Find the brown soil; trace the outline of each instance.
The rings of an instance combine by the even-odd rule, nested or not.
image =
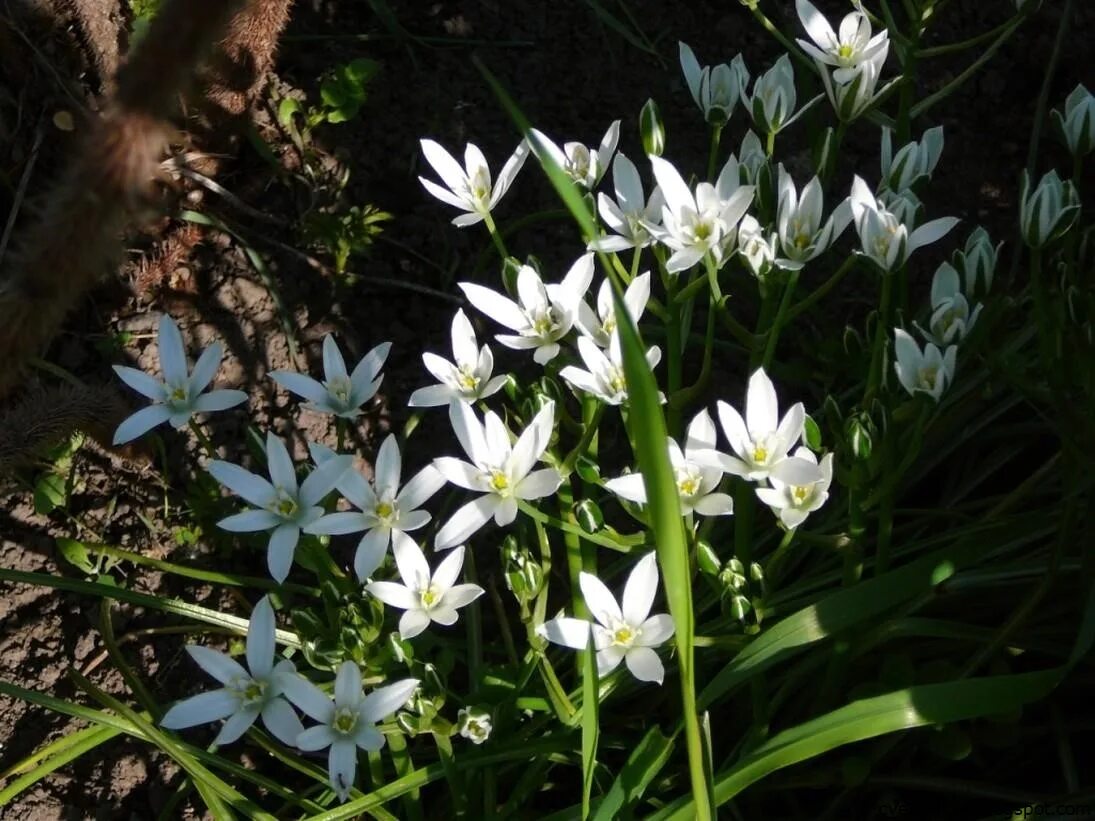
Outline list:
[[[452,148],[473,140],[498,164],[515,148],[516,133],[469,58],[475,54],[498,75],[531,120],[554,137],[596,143],[612,119],[623,119],[621,148],[638,157],[637,112],[648,97],[657,99],[666,122],[670,156],[698,169],[706,150],[706,136],[681,80],[675,55],[678,38],[691,44],[704,63],[727,60],[740,50],[755,75],[773,61],[778,50],[738,3],[631,0],[626,5],[656,43],[664,64],[623,40],[585,6],[487,0],[389,4],[407,31],[448,42],[414,42],[391,32],[360,3],[314,0],[298,4],[278,58],[275,91],[317,97],[316,78],[333,65],[364,55],[384,63],[359,120],[316,130],[314,145],[325,169],[350,168],[345,203],[373,203],[396,216],[370,254],[350,262],[359,278],[351,285],[317,269],[281,245],[299,247],[291,229],[306,205],[306,189],[273,170],[249,148],[218,177],[221,184],[269,218],[258,221],[206,191],[201,206],[231,222],[264,257],[268,272],[257,271],[235,238],[207,229],[194,249],[160,248],[160,256],[135,254],[124,272],[85,303],[46,358],[89,381],[110,381],[112,362],[154,366],[154,328],[161,310],[177,318],[194,349],[217,337],[229,350],[219,380],[249,390],[253,424],[293,438],[300,457],[306,440],[331,436],[325,418],[302,412],[265,377],[271,369],[295,367],[287,323],[300,347],[300,367],[317,368],[321,336],[333,329],[356,355],[385,340],[394,341],[380,400],[355,435],[365,459],[373,454],[379,432],[404,423],[406,397],[423,382],[422,350],[446,350],[456,281],[482,276],[492,262],[484,231],[452,229],[449,210],[424,194],[414,177],[423,171],[417,140],[427,135]],[[58,557],[53,539],[62,536],[99,540],[178,561],[265,573],[261,552],[202,539],[197,547],[177,546],[173,529],[185,522],[183,488],[197,467],[186,436],[165,432],[169,488],[164,488],[156,452],[113,454],[88,446],[79,453],[70,515],[36,516],[27,492],[17,489],[0,498],[0,567],[76,576]],[[920,125],[945,124],[947,146],[928,200],[929,213],[963,217],[963,234],[980,221],[1001,237],[1015,220],[1016,173],[1025,155],[1034,101],[1056,28],[1057,5],[1049,5],[977,78]],[[65,698],[79,698],[65,670],[93,668],[92,680],[111,693],[126,694],[121,678],[102,662],[97,607],[88,598],[20,585],[0,586],[0,679]],[[48,778],[0,811],[3,819],[155,818],[179,781],[177,768],[144,745],[118,739]],[[0,699],[0,771],[79,724],[18,700]],[[183,654],[178,636],[127,643],[128,656],[163,702],[205,685]],[[49,93],[21,101],[18,89],[0,87],[0,99],[20,100],[22,131],[0,123],[0,136],[12,141],[1,170],[13,186],[25,166],[36,123],[48,123],[69,94],[39,77]],[[1078,3],[1076,33],[1069,38],[1050,100],[1057,105],[1080,79],[1092,80],[1087,54],[1095,8]],[[999,23],[1004,3],[955,0],[930,39],[933,44],[960,39]],[[539,255],[548,267],[568,264],[579,251],[569,227],[548,223],[512,236],[511,249]],[[530,162],[502,208],[503,220],[555,206],[546,185]],[[874,130],[853,131],[840,174],[878,177]],[[201,601],[211,590],[128,568],[126,585]],[[244,413],[218,415],[213,437],[231,459],[244,453]],[[256,121],[288,168],[300,167],[294,149],[272,124],[270,106],[263,106]],[[967,63],[963,56],[931,61],[921,77],[926,89],[940,87]],[[173,623],[160,614],[119,607],[117,633]],[[49,132],[32,184],[48,176],[65,137]],[[806,126],[790,139],[797,153],[782,156],[791,168],[804,169]],[[726,138],[735,145],[744,129],[739,109]],[[109,343],[119,331],[131,335],[123,351],[112,351]],[[130,281],[163,284],[134,298]],[[438,291],[439,295],[388,285],[391,281]],[[926,283],[934,267],[925,262],[915,275]],[[355,42],[347,34],[380,35],[371,42]],[[467,47],[454,38],[497,44]],[[793,3],[762,4],[788,13]],[[410,461],[427,459],[420,442]],[[1047,155],[1062,157],[1050,140]]]

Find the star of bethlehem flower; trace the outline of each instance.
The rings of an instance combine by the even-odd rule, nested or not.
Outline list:
[[[515,519],[519,500],[532,500],[553,494],[562,480],[554,467],[532,471],[533,465],[542,457],[549,443],[554,427],[554,402],[547,402],[513,444],[499,415],[488,410],[480,423],[470,405],[453,400],[450,404],[450,419],[455,433],[470,462],[451,457],[434,459],[434,467],[451,483],[482,495],[458,509],[435,536],[434,549],[443,550],[464,542],[492,517],[498,526],[508,526]]]
[[[469,707],[458,710],[457,724],[459,735],[470,740],[474,744],[478,746],[488,740],[492,730],[492,722],[490,713],[477,708]]]
[[[882,186],[896,192],[900,192],[911,188],[923,179],[930,178],[940,158],[944,145],[944,135],[942,125],[928,129],[923,134],[920,141],[913,141],[904,146],[894,156],[892,146],[892,130],[886,126],[882,127],[881,160]]]
[[[1020,225],[1024,241],[1032,248],[1040,248],[1064,235],[1072,226],[1079,215],[1081,202],[1073,181],[1062,182],[1056,171],[1052,170],[1042,177],[1037,187],[1031,192],[1029,176],[1024,172],[1020,200]]]
[[[597,197],[598,211],[606,226],[616,233],[593,239],[588,246],[589,251],[618,252],[633,248],[642,248],[654,242],[646,226],[650,224],[659,224],[664,203],[660,188],[655,186],[648,199],[644,198],[642,182],[637,169],[630,159],[618,152],[613,162],[613,180],[616,197],[615,201],[600,191]]]
[[[749,128],[744,136],[736,160],[740,170],[741,177],[740,181],[749,184],[755,184],[760,170],[768,161],[767,153],[758,135]],[[735,155],[731,155],[731,159],[735,159]]]
[[[391,342],[381,343],[368,352],[355,367],[352,373],[348,373],[345,361],[332,335],[327,333],[323,342],[323,357],[324,381],[320,382],[304,374],[288,371],[272,371],[269,376],[279,385],[309,401],[304,405],[307,409],[347,419],[353,419],[360,415],[362,406],[375,396],[383,379],[381,371],[391,347]]]
[[[575,366],[565,366],[558,375],[577,389],[583,391],[610,405],[621,405],[628,400],[627,387],[622,359],[622,353],[618,334],[612,334],[607,352],[603,350],[588,336],[580,336],[577,341],[577,347],[587,370],[583,370]],[[661,353],[659,347],[653,346],[646,351],[646,359],[652,370],[660,362]]]
[[[875,56],[888,46],[888,32],[884,30],[872,36],[872,27],[866,14],[859,10],[848,13],[841,21],[839,31],[835,31],[818,9],[806,0],[796,0],[796,9],[801,22],[812,42],[801,39],[795,40],[810,57],[825,65],[836,67],[832,77],[838,84],[852,81],[856,67]]]
[[[884,64],[888,55],[889,41],[887,40],[881,49],[852,69],[852,75],[844,82],[840,82],[831,77],[828,69],[823,65],[818,65],[826,95],[829,99],[838,117],[842,122],[849,123],[861,116],[876,102],[893,81],[879,90],[878,86]]]
[[[607,170],[609,161],[616,149],[619,137],[620,121],[616,120],[609,127],[596,149],[591,149],[579,142],[567,142],[561,149],[540,131],[531,128],[530,139],[534,150],[542,162],[545,155],[549,156],[574,182],[588,190],[594,190]]]
[[[743,100],[751,114],[754,124],[766,134],[774,134],[786,128],[811,106],[812,102],[795,113],[796,97],[793,68],[789,57],[784,53],[769,70],[755,80],[752,96],[747,101]]]
[[[716,465],[702,462],[699,457],[712,453],[716,443],[716,430],[709,413],[705,409],[695,416],[687,428],[684,451],[672,438],[668,438],[667,444],[670,462],[673,469],[683,515],[687,517],[695,513],[706,516],[730,515],[733,511],[733,499],[728,494],[716,492],[724,471]],[[605,488],[625,499],[640,504],[647,504],[646,488],[641,473],[632,473],[605,482]]]
[[[676,273],[689,269],[711,252],[718,263],[724,261],[732,247],[736,234],[736,227],[753,199],[754,190],[752,185],[740,185],[739,165],[732,156],[714,185],[701,181],[693,194],[673,165],[661,157],[650,157],[654,173],[665,200],[662,215],[662,226],[649,225],[648,229],[657,240],[673,251],[666,264],[667,272]]]
[[[580,332],[590,338],[600,347],[608,347],[617,329],[617,323],[611,283],[606,278],[598,290],[596,313],[584,300],[579,304],[576,324]],[[625,290],[623,300],[633,321],[637,323],[645,311],[650,295],[650,272],[645,272],[635,277]]]
[[[982,309],[980,304],[971,309],[969,303],[961,291],[958,271],[949,263],[943,262],[934,274],[931,292],[931,306],[932,310],[928,332],[916,326],[929,340],[942,347],[962,341],[972,329]]]
[[[471,403],[493,395],[502,388],[506,380],[504,375],[492,377],[494,362],[493,355],[487,344],[479,348],[474,329],[462,309],[457,311],[452,323],[451,334],[453,363],[429,351],[422,354],[423,364],[440,383],[415,390],[408,401],[409,407],[432,407],[446,405],[455,397]]]
[[[744,97],[744,89],[749,79],[749,72],[740,53],[728,64],[701,67],[692,49],[683,42],[679,42],[679,57],[682,70],[691,95],[708,123],[720,127],[728,121],[738,100]]]
[[[856,176],[853,182],[850,199],[852,212],[863,253],[887,273],[902,266],[916,249],[935,242],[947,234],[958,222],[958,218],[946,217],[930,221],[912,231],[876,199],[862,178]]]
[[[744,259],[748,268],[755,277],[762,278],[769,272],[776,258],[778,238],[778,234],[774,231],[766,236],[762,227],[753,216],[747,214],[741,221],[738,230],[737,242],[739,255]]]
[[[192,372],[188,372],[186,353],[178,326],[168,315],[163,314],[158,325],[158,351],[163,381],[136,369],[124,366],[114,366],[114,371],[128,386],[153,401],[151,405],[127,417],[115,431],[113,445],[120,445],[134,440],[167,420],[177,429],[187,424],[194,413],[219,411],[233,407],[246,401],[248,395],[238,390],[216,390],[205,392],[215,376],[223,356],[223,346],[216,341],[201,353]]]
[[[340,535],[365,531],[355,551],[354,570],[358,579],[364,583],[382,563],[393,535],[420,529],[431,520],[430,513],[419,508],[445,484],[444,478],[430,464],[419,471],[401,489],[402,461],[396,437],[390,434],[382,444],[377,455],[372,483],[355,470],[348,470],[336,487],[358,510],[332,513],[303,528],[307,533],[321,535]],[[323,464],[337,455],[324,445],[312,444],[311,453],[316,464]]]
[[[594,618],[592,622],[571,617],[559,617],[546,622],[537,629],[537,633],[551,642],[574,649],[586,649],[592,632],[599,676],[606,676],[622,662],[639,681],[662,683],[664,679],[664,666],[654,649],[669,640],[674,634],[674,622],[669,614],[649,615],[658,588],[659,576],[655,553],[649,553],[638,562],[629,574],[623,593],[622,607],[608,588],[595,575],[582,571],[579,577],[579,584],[587,607]]]
[[[822,187],[817,176],[813,177],[802,190],[800,197],[790,176],[780,163],[778,170],[778,197],[777,230],[782,256],[776,259],[776,264],[787,270],[797,270],[826,250],[843,232],[853,217],[850,202],[846,199],[840,203],[826,221],[822,223],[824,203]]]
[[[517,333],[510,335],[502,334],[496,336],[497,341],[508,348],[519,350],[534,350],[534,361],[542,365],[554,358],[560,350],[559,341],[569,333],[577,318],[579,307],[592,280],[594,269],[593,253],[588,253],[579,258],[572,266],[561,283],[545,285],[536,270],[526,264],[520,267],[516,280],[517,302],[485,287],[471,283],[458,283],[467,298],[478,310]]]
[[[805,421],[803,403],[794,404],[781,419],[778,412],[778,398],[773,384],[763,368],[758,368],[750,377],[746,399],[744,419],[734,407],[723,401],[717,403],[718,416],[724,433],[735,455],[730,455],[714,450],[713,444],[696,455],[698,463],[717,467],[725,472],[759,483],[774,476],[787,484],[807,485],[820,479],[816,465],[788,456],[789,450],[802,435]]]
[[[271,733],[285,744],[293,745],[304,728],[294,711],[282,696],[283,682],[286,676],[296,672],[292,661],[282,660],[275,665],[275,621],[273,608],[265,596],[254,608],[249,621],[246,642],[246,657],[248,669],[226,654],[200,645],[189,645],[185,648],[196,663],[224,686],[183,700],[172,706],[159,722],[166,729],[181,729],[227,718],[213,743],[220,746],[236,741],[261,716],[263,723]]]
[[[1075,157],[1081,157],[1095,149],[1095,97],[1081,83],[1067,96],[1063,113],[1054,108],[1052,115],[1060,130],[1071,154]]]
[[[441,201],[467,212],[453,219],[451,223],[459,227],[466,227],[482,221],[490,214],[507,191],[526,160],[529,152],[529,145],[523,140],[505,164],[493,186],[490,169],[480,149],[471,143],[467,144],[463,169],[452,155],[436,142],[424,138],[420,142],[424,155],[444,184],[443,186],[420,176],[419,180],[426,190]]]
[[[801,446],[794,451],[791,458],[814,464],[818,471],[820,477],[815,481],[799,485],[785,483],[771,473],[768,478],[771,487],[758,487],[756,491],[757,497],[777,515],[785,528],[793,530],[803,523],[810,513],[822,507],[828,498],[833,472],[833,453],[826,454],[819,463],[815,454],[807,447]]]
[[[928,341],[922,350],[912,336],[902,329],[894,328],[895,361],[894,365],[899,381],[909,394],[926,393],[938,402],[944,392],[953,380],[956,364],[957,347],[953,345],[946,348],[945,352],[941,352],[939,347]]]
[[[965,291],[968,297],[986,294],[991,288],[998,259],[999,250],[1003,243],[994,246],[986,230],[979,225],[969,236],[963,250],[955,252],[953,259],[955,268],[962,273],[965,285]]]
[[[355,662],[347,660],[338,668],[332,699],[301,675],[286,677],[282,691],[299,709],[319,723],[302,731],[296,739],[296,746],[303,751],[311,752],[329,748],[328,765],[331,786],[342,801],[346,800],[355,782],[358,749],[376,753],[385,746],[386,739],[376,726],[378,722],[402,708],[411,698],[419,683],[418,679],[406,679],[375,689],[366,696],[363,691],[361,673]]]
[[[376,581],[365,585],[364,590],[387,605],[404,610],[399,622],[399,634],[402,639],[409,639],[419,635],[433,622],[447,626],[454,624],[458,618],[457,610],[471,603],[486,591],[475,583],[456,584],[463,566],[465,547],[459,546],[446,555],[435,571],[431,570],[421,549],[409,535],[401,532],[393,535],[393,554],[402,582]]]
[[[320,503],[340,482],[352,465],[352,456],[334,456],[315,468],[299,487],[293,462],[281,440],[270,431],[266,441],[266,455],[270,477],[269,481],[229,462],[213,460],[207,470],[217,481],[255,507],[227,517],[217,523],[220,528],[233,532],[250,532],[272,530],[267,550],[268,567],[273,579],[280,583],[287,577],[302,529],[319,522],[325,511]]]

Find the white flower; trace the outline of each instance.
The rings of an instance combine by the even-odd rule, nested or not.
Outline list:
[[[883,90],[876,90],[881,76],[882,69],[888,55],[889,40],[870,58],[862,62],[854,69],[851,77],[846,82],[838,82],[831,78],[828,69],[823,65],[818,65],[826,93],[839,119],[845,122],[851,122],[864,113],[881,95]]]
[[[786,455],[803,432],[805,415],[802,403],[795,403],[780,420],[778,409],[778,399],[774,386],[762,367],[758,368],[750,377],[745,408],[745,418],[734,408],[724,401],[719,401],[717,407],[722,429],[736,457],[712,450],[697,454],[699,463],[715,465],[726,472],[756,482],[775,476],[787,484],[804,485],[819,479],[815,467]]]
[[[359,510],[332,513],[305,527],[304,531],[311,534],[338,535],[366,531],[355,551],[354,570],[359,580],[365,582],[381,564],[393,535],[421,528],[431,520],[430,513],[417,509],[444,485],[445,479],[431,466],[426,466],[400,488],[402,469],[401,457],[395,435],[389,435],[382,444],[377,455],[372,484],[356,471],[347,470],[337,488]],[[311,452],[316,464],[322,464],[336,455],[323,445],[312,445]]]
[[[742,140],[737,161],[743,177],[747,183],[752,184],[756,182],[760,168],[767,164],[768,157],[759,137],[752,129],[748,129]],[[732,160],[735,155],[731,155]]]
[[[579,304],[576,324],[580,332],[589,337],[600,347],[607,347],[617,329],[617,323],[611,283],[607,278],[598,290],[596,314],[584,300]],[[650,291],[650,272],[644,272],[636,277],[628,286],[624,294],[623,300],[633,321],[637,323],[641,318],[649,301]]]
[[[913,337],[900,328],[894,330],[895,342],[895,371],[902,385],[911,396],[919,392],[928,393],[937,403],[944,391],[953,380],[955,371],[957,347],[951,344],[943,353],[935,344],[927,343],[922,351]]]
[[[738,100],[744,96],[744,87],[748,83],[749,73],[740,54],[728,64],[701,67],[691,48],[683,42],[679,42],[680,63],[691,95],[708,123],[720,126],[728,121]]]
[[[492,378],[494,363],[493,354],[486,344],[479,349],[474,329],[462,309],[458,310],[452,322],[451,337],[454,361],[450,362],[431,352],[422,353],[422,359],[427,369],[441,383],[414,390],[408,402],[409,407],[429,407],[447,405],[451,399],[458,398],[471,402],[491,396],[503,387],[507,377],[501,375]]]
[[[882,131],[881,156],[881,168],[883,185],[893,191],[900,192],[910,188],[924,178],[930,178],[940,158],[944,145],[944,135],[942,125],[925,130],[920,141],[914,141],[904,146],[894,155],[892,149],[892,132],[890,128],[883,126]]]
[[[777,133],[798,118],[793,115],[796,104],[796,94],[793,69],[789,56],[784,53],[769,70],[755,80],[752,96],[746,103],[756,126],[766,133]]]
[[[583,370],[575,366],[568,366],[561,369],[559,375],[577,389],[592,395],[601,401],[611,405],[619,405],[627,401],[628,396],[619,338],[618,334],[613,334],[606,354],[589,336],[581,336],[577,341],[579,352],[588,370]],[[660,360],[661,354],[660,349],[653,345],[646,353],[646,359],[652,370]]]
[[[956,251],[954,256],[955,266],[963,274],[966,294],[971,297],[979,293],[987,293],[991,288],[997,263],[999,250],[1002,244],[993,245],[987,231],[982,227],[977,227],[970,235],[962,251]]]
[[[955,268],[947,262],[943,262],[934,274],[931,292],[931,304],[932,310],[928,332],[920,331],[939,346],[944,346],[962,341],[972,329],[982,309],[982,305],[977,305],[972,311],[966,297],[960,292],[959,275]]]
[[[852,214],[849,200],[842,201],[822,225],[822,217],[824,205],[822,187],[817,175],[803,188],[800,199],[792,178],[780,163],[778,170],[778,211],[777,224],[779,241],[783,256],[776,260],[776,264],[787,270],[797,270],[827,249],[841,234],[851,220]]]
[[[465,167],[461,168],[456,159],[437,143],[428,139],[422,139],[421,144],[424,155],[443,182],[445,187],[419,176],[419,181],[434,196],[444,202],[468,212],[453,219],[452,223],[461,228],[481,222],[494,208],[509,188],[525,161],[529,152],[529,145],[523,140],[504,166],[492,188],[490,170],[480,149],[471,143],[467,144],[465,151]]]
[[[492,730],[492,723],[490,713],[477,708],[470,707],[459,710],[457,720],[459,735],[470,740],[475,745],[480,745],[488,739]]]
[[[579,582],[586,605],[594,618],[594,622],[568,617],[559,617],[546,622],[537,629],[538,634],[550,641],[574,649],[586,649],[592,628],[599,676],[606,676],[624,660],[630,672],[640,681],[663,683],[665,667],[653,649],[670,639],[674,633],[674,621],[668,614],[648,615],[658,588],[659,576],[655,553],[649,553],[640,560],[630,573],[624,589],[622,607],[608,588],[595,576],[584,571],[580,573]]]
[[[1067,97],[1063,114],[1055,109],[1052,114],[1065,139],[1070,152],[1077,157],[1084,156],[1095,148],[1095,97],[1080,83]]]
[[[958,218],[946,217],[930,221],[912,231],[878,201],[862,179],[857,175],[853,182],[850,199],[853,216],[864,254],[871,259],[885,271],[890,272],[902,266],[917,248],[933,243],[947,234],[958,222]]]
[[[456,435],[471,463],[447,456],[435,459],[433,464],[449,482],[484,495],[458,509],[434,538],[435,549],[443,550],[464,542],[493,516],[499,527],[513,523],[518,509],[517,501],[537,499],[554,493],[562,479],[554,467],[533,471],[532,467],[542,456],[550,441],[554,424],[554,402],[549,402],[540,410],[513,445],[501,419],[493,412],[487,411],[481,424],[469,405],[455,400],[450,403],[450,419]]]
[[[1021,191],[1020,214],[1020,225],[1024,241],[1032,248],[1039,248],[1067,233],[1079,215],[1081,203],[1073,181],[1062,182],[1056,171],[1052,170],[1042,177],[1037,187],[1031,192],[1029,176],[1024,172]]]
[[[364,590],[389,606],[405,610],[399,621],[399,631],[401,639],[409,639],[419,635],[433,622],[447,626],[454,624],[458,617],[457,610],[471,603],[486,591],[476,584],[455,584],[463,565],[465,548],[461,546],[451,551],[432,573],[419,545],[406,533],[395,533],[393,537],[393,554],[403,584],[378,580],[365,585]]]
[[[698,457],[712,454],[716,441],[716,430],[709,413],[705,410],[697,414],[688,427],[684,450],[670,437],[667,442],[669,457],[674,473],[683,516],[689,516],[695,513],[706,516],[730,515],[733,511],[733,499],[727,494],[716,492],[724,471],[716,465],[702,463]],[[605,487],[622,498],[641,504],[646,504],[647,498],[642,473],[632,473],[605,482]]]
[[[873,36],[870,22],[866,14],[859,10],[851,12],[842,19],[838,32],[834,31],[824,16],[807,0],[796,0],[797,13],[813,43],[800,39],[795,40],[806,53],[822,64],[838,67],[833,75],[838,84],[851,81],[855,67],[875,56],[884,48],[888,47],[888,33],[884,30]]]
[[[653,240],[645,225],[659,223],[664,202],[660,189],[656,185],[647,200],[644,195],[641,179],[635,166],[623,153],[617,153],[613,163],[613,180],[616,196],[615,201],[602,192],[597,193],[598,210],[604,223],[617,234],[595,238],[588,245],[589,250],[608,252],[617,252],[632,248],[647,247]]]
[[[346,363],[332,335],[327,333],[323,342],[323,355],[324,379],[322,383],[306,375],[289,371],[274,371],[269,374],[275,382],[290,391],[310,401],[305,407],[310,410],[330,414],[351,420],[361,414],[361,406],[375,396],[384,376],[380,373],[391,347],[391,342],[381,343],[368,352],[355,367],[352,373],[347,372]]]
[[[358,748],[370,752],[380,751],[387,740],[375,725],[404,706],[418,687],[419,680],[406,679],[376,689],[367,695],[363,694],[361,674],[355,662],[347,660],[341,663],[334,684],[333,700],[311,682],[299,675],[286,677],[283,687],[284,694],[302,711],[320,723],[302,731],[295,741],[298,748],[310,752],[329,748],[328,764],[331,787],[344,802],[354,786]]]
[[[293,745],[304,728],[289,704],[282,697],[282,683],[287,675],[296,672],[292,661],[282,660],[275,667],[275,621],[273,607],[265,596],[254,608],[249,622],[246,643],[246,655],[249,671],[228,655],[200,645],[188,645],[186,649],[195,662],[207,673],[222,683],[223,687],[190,697],[172,706],[159,722],[166,729],[179,729],[227,718],[213,743],[222,746],[235,741],[261,716],[264,724],[271,733],[285,744]]]
[[[709,252],[713,252],[718,260],[722,259],[725,238],[731,241],[736,227],[752,200],[754,191],[753,186],[738,186],[738,162],[733,162],[732,173],[726,167],[719,180],[721,191],[709,183],[699,182],[694,195],[672,164],[660,157],[650,157],[654,173],[665,200],[662,227],[647,225],[654,237],[673,251],[666,264],[667,272],[678,273],[694,266]]]
[[[544,154],[550,155],[556,164],[576,183],[589,190],[594,189],[600,181],[607,169],[609,160],[616,148],[619,137],[620,121],[616,120],[609,127],[597,149],[591,149],[579,142],[566,142],[562,149],[542,133],[535,129],[530,129],[530,137],[534,150],[542,162]]]
[[[139,370],[124,366],[114,366],[114,370],[125,383],[144,396],[153,400],[153,404],[131,415],[120,424],[114,435],[113,444],[119,445],[132,441],[167,420],[176,428],[186,425],[194,413],[224,410],[246,401],[248,395],[238,390],[215,390],[203,393],[213,379],[223,356],[223,349],[220,343],[213,343],[199,356],[192,373],[188,373],[187,359],[181,334],[176,323],[165,313],[160,319],[158,331],[158,348],[163,381],[159,380]]]
[[[272,432],[267,435],[266,454],[271,482],[231,463],[214,459],[207,470],[217,481],[256,507],[228,517],[217,523],[220,528],[233,532],[272,531],[268,546],[268,565],[272,578],[280,583],[287,577],[301,530],[317,522],[325,513],[319,503],[341,480],[352,465],[352,456],[336,456],[317,466],[299,487],[293,463],[283,443]]]
[[[777,249],[778,236],[775,231],[766,237],[762,228],[757,220],[750,215],[746,215],[741,222],[737,234],[738,251],[755,277],[761,278],[767,274],[775,260]]]
[[[518,303],[483,286],[471,283],[458,283],[466,297],[475,307],[501,324],[517,332],[516,335],[496,335],[497,341],[509,348],[520,350],[535,349],[534,361],[543,366],[559,353],[559,342],[573,327],[582,301],[592,279],[594,268],[592,252],[579,257],[561,283],[545,285],[536,271],[526,264],[519,269],[516,282]]]
[[[757,488],[756,493],[759,499],[771,508],[788,530],[793,530],[803,523],[810,513],[818,509],[827,501],[833,473],[833,453],[825,454],[819,465],[816,455],[807,447],[799,447],[794,453],[792,458],[803,460],[819,467],[820,479],[801,485],[786,484],[774,475],[769,476],[770,488]]]

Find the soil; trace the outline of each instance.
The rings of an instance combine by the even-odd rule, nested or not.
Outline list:
[[[269,97],[256,112],[257,131],[282,160],[278,172],[245,143],[217,180],[240,200],[267,215],[262,221],[209,192],[191,193],[197,207],[222,217],[260,254],[266,269],[257,270],[237,237],[215,229],[185,232],[177,219],[167,226],[168,246],[140,241],[128,265],[89,299],[45,357],[87,381],[108,382],[114,362],[155,366],[155,324],[163,310],[175,317],[194,350],[220,338],[228,352],[218,381],[250,391],[250,420],[291,439],[300,457],[306,440],[332,437],[326,418],[302,411],[266,377],[272,369],[318,368],[322,335],[334,330],[353,359],[384,340],[393,341],[381,395],[353,436],[365,461],[373,455],[383,432],[403,426],[406,397],[423,382],[422,350],[446,351],[459,280],[490,277],[491,250],[482,229],[453,229],[450,210],[428,196],[415,179],[425,169],[417,139],[428,136],[453,149],[475,141],[496,168],[517,145],[517,134],[471,60],[476,57],[498,76],[531,121],[555,138],[596,144],[612,119],[623,120],[621,150],[638,157],[637,113],[648,97],[656,98],[666,123],[669,156],[685,167],[701,168],[708,139],[679,73],[676,41],[689,42],[703,63],[726,61],[740,51],[755,75],[777,57],[779,49],[739,3],[631,1],[600,4],[620,16],[625,6],[654,41],[660,60],[625,40],[582,2],[561,7],[532,0],[362,3],[310,0],[298,4],[281,47]],[[36,515],[29,492],[16,487],[0,498],[0,567],[77,577],[57,554],[57,536],[101,541],[176,561],[264,573],[261,553],[203,537],[193,546],[176,539],[187,499],[161,484],[160,455],[150,450],[114,453],[89,444],[76,455],[75,486],[67,514]],[[1016,215],[1017,170],[1024,163],[1034,106],[1057,27],[1060,3],[1050,3],[967,85],[918,125],[944,124],[947,144],[927,200],[928,214],[960,216],[964,233],[983,223],[995,238],[1009,233]],[[368,253],[351,258],[352,278],[308,264],[296,226],[309,204],[308,188],[290,175],[303,173],[298,153],[274,123],[275,95],[318,97],[317,78],[332,67],[363,55],[383,63],[359,117],[348,124],[321,126],[312,135],[313,160],[328,186],[341,170],[350,172],[341,203],[374,205],[394,215]],[[118,674],[102,661],[97,608],[89,598],[22,585],[0,585],[0,679],[64,698],[81,699],[65,672],[75,666],[112,694],[128,693]],[[179,780],[177,767],[146,747],[120,738],[44,780],[0,811],[3,819],[148,818],[160,813]],[[16,699],[0,698],[0,772],[80,724]],[[163,702],[201,687],[176,635],[127,642],[128,657]],[[1095,8],[1079,2],[1049,99],[1056,106],[1079,81],[1094,81],[1088,53]],[[540,256],[546,270],[562,273],[581,250],[564,221],[517,230],[506,239],[513,251]],[[28,159],[34,123],[49,121],[69,93],[50,87],[39,99],[27,99],[22,128],[2,127],[6,180],[18,180]],[[963,39],[1000,23],[1009,4],[956,0],[947,7],[927,44]],[[530,161],[502,206],[501,221],[558,206]],[[876,130],[866,127],[850,133],[837,179],[877,178]],[[201,586],[129,568],[125,582],[132,587],[232,607]],[[187,436],[163,434],[170,487],[186,487],[198,463]],[[212,436],[229,460],[244,456],[245,413],[217,415]],[[972,59],[970,53],[926,62],[920,93],[943,86]],[[117,606],[117,634],[172,623],[160,614]],[[808,168],[809,118],[780,156],[797,177]],[[31,187],[49,177],[64,136],[49,132]],[[926,289],[935,263],[927,253],[913,274]],[[832,300],[826,310],[844,311],[857,301],[854,288]],[[768,14],[793,20],[793,3],[763,3]],[[725,139],[734,146],[745,129],[739,109]],[[424,461],[429,426],[407,459]],[[1064,153],[1048,138],[1042,170]],[[371,13],[387,4],[400,29]],[[744,363],[725,361],[719,367],[739,377]],[[18,89],[0,88],[2,98],[19,98]]]

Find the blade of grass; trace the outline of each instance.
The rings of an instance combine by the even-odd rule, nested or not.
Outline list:
[[[670,614],[674,620],[684,722],[695,816],[700,821],[708,821],[712,816],[710,802],[710,780],[704,766],[703,745],[695,699],[693,655],[693,619],[691,573],[688,550],[674,474],[668,458],[666,425],[654,376],[645,357],[645,346],[623,300],[620,282],[609,260],[601,253],[601,262],[611,279],[630,407],[628,425],[646,490],[649,513]],[[580,226],[587,240],[596,235],[596,227],[588,207],[564,172],[545,151],[538,151],[542,166],[557,193]],[[492,73],[476,58],[475,64],[522,133],[536,147],[527,120]]]
[[[0,806],[6,805],[21,793],[35,784],[49,774],[121,734],[121,730],[115,728],[99,726],[92,726],[65,736],[52,744],[46,746],[15,766],[8,774],[19,771],[28,766],[33,766],[30,770],[0,790]],[[45,758],[36,766],[27,763]],[[46,751],[56,747],[63,742],[62,746],[51,753]]]
[[[588,649],[579,652],[582,657],[582,686],[583,690],[582,737],[581,751],[582,757],[582,818],[587,819],[590,815],[590,805],[599,736],[598,674],[592,625],[590,625]]]

